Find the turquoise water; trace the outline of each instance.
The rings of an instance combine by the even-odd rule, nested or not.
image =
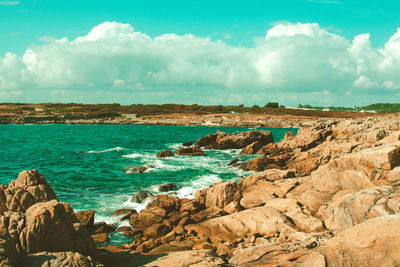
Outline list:
[[[283,137],[285,132],[290,130],[296,133],[297,129],[273,128],[219,127],[193,127],[156,125],[152,126],[140,125],[0,125],[0,183],[5,184],[16,178],[19,172],[23,170],[38,169],[45,177],[57,194],[58,199],[68,202],[76,211],[91,209],[97,210],[95,220],[119,224],[118,219],[111,216],[112,211],[122,208],[132,207],[140,210],[145,206],[129,202],[130,197],[137,191],[144,189],[157,193],[157,186],[166,183],[175,183],[183,188],[175,193],[181,197],[193,197],[196,190],[210,185],[218,181],[237,180],[250,173],[226,165],[234,156],[244,160],[255,156],[238,156],[240,150],[205,150],[207,157],[174,156],[170,158],[160,159],[156,157],[157,152],[166,149],[174,150],[181,147],[181,143],[190,141],[194,142],[202,136],[213,133],[219,130],[232,133],[258,129],[271,130],[276,141],[280,141]],[[151,164],[155,167],[143,173],[124,173],[129,167]],[[122,240],[117,235],[113,240]],[[127,225],[128,221],[121,224]]]

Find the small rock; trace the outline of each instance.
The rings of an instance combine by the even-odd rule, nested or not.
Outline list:
[[[158,152],[157,157],[160,158],[170,157],[174,155],[173,154],[170,150],[167,149],[165,150]]]
[[[121,216],[120,220],[122,221],[125,220],[129,220],[131,215],[136,213],[138,212],[134,209],[120,209],[116,211],[111,215],[116,216]]]
[[[173,153],[177,155],[192,156],[208,156],[198,147],[183,147],[185,148],[180,148]]]
[[[186,142],[181,145],[183,146],[188,147],[193,145],[193,142]]]
[[[176,184],[172,183],[167,183],[169,184],[164,184],[160,186],[159,186],[158,190],[160,191],[158,192],[164,192],[173,191],[178,189],[178,186]]]
[[[239,161],[238,158],[234,158],[226,165],[230,166],[238,162]]]
[[[110,224],[106,224],[105,222],[100,222],[95,224],[94,225],[94,229],[95,233],[111,233],[115,232],[116,228],[115,226]]]
[[[141,190],[134,194],[130,200],[130,202],[141,203],[142,203],[149,197],[153,196],[154,195],[150,192],[145,190]]]
[[[106,233],[99,233],[95,234],[91,235],[91,236],[95,243],[104,243],[109,241],[108,234]]]

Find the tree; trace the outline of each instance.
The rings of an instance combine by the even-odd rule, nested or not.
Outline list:
[[[302,104],[298,104],[298,108],[303,108],[303,105]]]
[[[278,108],[279,106],[278,102],[269,102],[263,107],[268,108]]]
[[[312,108],[312,106],[308,104],[306,104],[305,103],[304,108]]]

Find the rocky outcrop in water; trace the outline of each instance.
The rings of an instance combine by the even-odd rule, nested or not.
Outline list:
[[[252,131],[232,134],[228,134],[219,131],[215,134],[211,134],[203,137],[198,140],[195,144],[196,147],[203,147],[207,149],[240,149],[244,148],[249,145],[262,147],[270,143],[274,143],[274,139],[270,131]],[[247,149],[249,152],[250,148]]]

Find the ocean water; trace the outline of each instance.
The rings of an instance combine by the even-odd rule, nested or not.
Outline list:
[[[243,132],[256,129],[272,131],[275,141],[281,141],[286,131],[297,133],[297,129],[275,128],[221,127],[198,127],[155,125],[150,126],[144,125],[0,125],[0,184],[7,184],[18,176],[19,172],[23,170],[38,169],[45,177],[61,201],[68,202],[75,211],[92,209],[96,211],[95,222],[103,221],[121,226],[130,224],[126,221],[121,223],[118,218],[111,216],[114,211],[121,208],[143,209],[146,205],[128,201],[137,191],[145,189],[157,194],[158,186],[167,183],[174,183],[181,187],[175,194],[179,196],[192,198],[197,190],[219,181],[238,180],[252,173],[239,170],[234,167],[227,166],[227,163],[235,157],[245,161],[256,156],[239,156],[240,150],[205,150],[207,157],[176,156],[163,159],[156,158],[157,153],[165,149],[176,150],[184,142],[195,141],[205,135],[214,133],[219,130],[229,133]],[[152,164],[154,166],[143,173],[124,173],[129,167]],[[127,238],[115,232],[111,238],[113,244],[125,242]]]

